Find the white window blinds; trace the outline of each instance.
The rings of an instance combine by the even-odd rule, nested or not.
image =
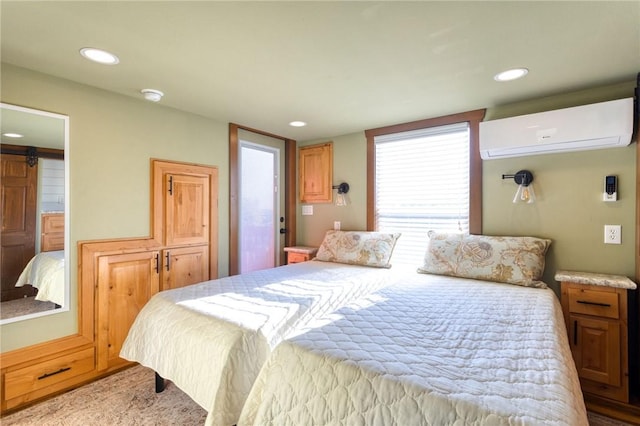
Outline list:
[[[428,240],[427,231],[469,232],[469,183],[470,165],[469,152],[470,148],[468,122],[384,135],[374,136],[376,165],[375,198],[377,231],[402,233],[394,252],[392,263],[416,266],[421,266]]]

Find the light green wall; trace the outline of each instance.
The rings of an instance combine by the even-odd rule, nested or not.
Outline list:
[[[228,272],[228,130],[227,124],[134,98],[120,95],[8,65],[2,63],[1,76],[2,102],[64,114],[70,116],[70,151],[67,157],[70,162],[70,248],[71,306],[75,308],[77,301],[77,242],[83,240],[129,237],[144,237],[150,235],[150,158],[156,158],[211,165],[219,167],[219,218],[219,274],[224,277]],[[4,351],[75,333],[77,328],[77,311],[69,312],[1,326],[1,350]]]
[[[343,182],[349,183],[350,189],[347,195],[349,204],[344,207],[337,207],[333,204],[313,204],[313,215],[301,215],[302,204],[298,203],[297,209],[298,213],[297,220],[297,242],[302,245],[319,246],[327,229],[333,229],[334,221],[341,221],[341,230],[366,230],[366,140],[363,132],[326,139],[298,143],[298,147],[323,143],[329,141],[333,141],[333,184],[337,185]],[[336,193],[334,189],[334,198]]]
[[[636,155],[637,143],[633,143],[627,147],[569,153],[543,155],[487,161],[483,161],[483,233],[491,234],[535,235],[552,239],[552,244],[548,253],[544,279],[558,292],[558,285],[554,280],[555,271],[561,269],[616,274],[635,278],[635,251]],[[487,120],[634,96],[635,81],[533,100],[505,106],[487,111]],[[512,180],[501,180],[501,174],[514,173],[522,169],[530,170],[534,175],[534,185],[538,201],[532,205],[515,205],[510,203],[517,186]],[[619,182],[619,201],[611,203],[601,201],[605,175],[617,175]],[[604,245],[604,224],[618,224],[622,226],[622,245]]]
[[[549,251],[544,279],[557,293],[558,285],[553,278],[557,269],[564,269],[625,275],[633,278],[635,273],[635,238],[636,142],[627,147],[571,153],[541,155],[498,160],[483,161],[483,233],[489,235],[529,235],[550,238],[553,242]],[[364,132],[319,140],[300,142],[300,147],[330,140],[334,142],[334,185],[345,179],[351,186],[350,195],[352,203],[344,208],[326,204],[314,205],[314,216],[301,216],[301,205],[298,206],[298,244],[316,246],[320,245],[326,229],[332,229],[334,220],[342,220],[342,230],[366,230],[366,140]],[[487,110],[486,119],[494,119],[633,96],[634,82],[619,84],[533,100]],[[528,168],[534,175],[534,185],[538,200],[534,205],[514,205],[511,201],[517,188],[513,180],[502,180],[500,175],[515,172]],[[604,175],[619,175],[619,201],[614,203],[601,202]],[[622,224],[622,245],[603,245],[603,229],[605,224]]]

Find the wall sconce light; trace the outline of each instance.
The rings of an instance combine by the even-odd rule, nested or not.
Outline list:
[[[335,201],[335,205],[338,206],[346,206],[347,204],[347,199],[345,195],[349,192],[349,184],[344,182],[340,184],[332,186],[332,189],[337,189],[337,195]]]
[[[514,174],[503,174],[501,179],[513,178],[516,183],[518,184],[518,188],[515,195],[513,199],[513,203],[521,202],[530,204],[535,202],[536,196],[532,185],[533,179],[533,175],[530,171],[526,170],[521,170]]]

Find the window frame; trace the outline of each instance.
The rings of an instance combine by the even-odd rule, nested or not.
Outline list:
[[[479,150],[479,124],[483,119],[487,109],[480,109],[471,111],[444,116],[366,130],[365,134],[367,141],[367,231],[376,231],[376,198],[375,194],[376,170],[375,145],[374,138],[378,136],[458,123],[467,122],[469,126],[469,157],[470,161],[469,168],[469,234],[482,234],[482,161]]]

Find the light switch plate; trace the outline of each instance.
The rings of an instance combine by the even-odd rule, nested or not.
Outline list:
[[[302,208],[302,215],[313,215],[313,205],[303,205]]]

